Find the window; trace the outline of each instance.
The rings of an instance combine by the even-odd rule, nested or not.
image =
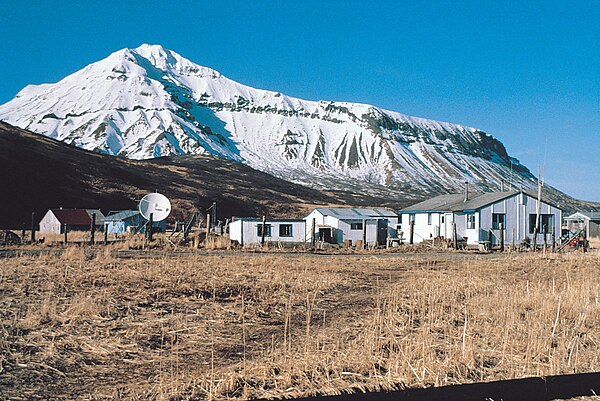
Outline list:
[[[505,214],[493,213],[492,216],[492,229],[496,229],[496,230],[500,229],[500,224],[504,225],[503,226],[503,229],[506,229],[505,224]]]
[[[466,221],[467,229],[475,229],[475,214],[473,213],[467,213],[466,216]]]
[[[441,223],[444,224],[445,222],[445,216],[441,216]]]
[[[432,224],[432,213],[428,213],[427,216],[427,224],[430,225]]]
[[[545,226],[548,233],[552,233],[554,230],[554,215],[550,214],[540,214],[539,233],[543,233],[544,227]],[[533,234],[536,225],[536,221],[537,215],[535,214],[529,214],[529,234]]]
[[[279,236],[282,237],[292,237],[292,224],[280,224],[279,227]]]
[[[358,222],[354,223],[350,223],[350,229],[353,230],[362,230],[363,228],[363,223],[361,222]]]
[[[265,237],[271,237],[271,226],[270,224],[266,224],[265,227]],[[260,222],[257,226],[257,236],[262,238],[263,234],[262,229],[263,225]]]

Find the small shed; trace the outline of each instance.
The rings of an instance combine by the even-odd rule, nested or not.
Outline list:
[[[65,226],[70,231],[82,231],[89,230],[92,221],[89,215],[85,209],[49,209],[40,222],[40,233],[64,233]]]
[[[306,229],[304,220],[288,219],[269,219],[265,221],[265,231],[264,235],[265,243],[276,243],[299,244],[305,242],[305,231]],[[241,218],[234,217],[232,222],[229,223],[230,240],[238,241],[241,245],[260,244],[263,236],[263,224],[262,219],[245,217]]]
[[[574,231],[585,230],[588,239],[591,238],[600,238],[600,212],[577,212],[565,218],[566,226],[570,231]]]
[[[398,220],[398,215],[395,211],[384,208],[365,208],[344,207],[340,208],[316,208],[304,219],[307,223],[307,241],[316,240],[334,244],[353,243],[361,240],[370,245],[385,245],[389,238],[397,238],[396,227]],[[313,220],[315,229],[313,233]]]
[[[138,210],[122,210],[118,211],[110,211],[104,220],[104,227],[108,234],[124,234],[132,228],[141,232],[146,231],[143,227],[147,222],[147,221]],[[166,221],[163,221],[157,222],[153,222],[154,231],[159,230],[162,232],[166,232]]]

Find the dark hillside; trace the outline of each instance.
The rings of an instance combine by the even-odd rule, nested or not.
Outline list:
[[[367,188],[363,185],[343,186],[349,190],[318,190],[319,185],[311,185],[310,178],[305,179],[306,186],[292,183],[253,169],[243,164],[212,156],[177,156],[138,161],[94,153],[0,122],[0,228],[20,228],[24,222],[29,225],[32,211],[36,212],[38,219],[50,208],[99,208],[106,212],[115,209],[136,208],[138,200],[145,194],[156,190],[168,196],[174,205],[171,219],[183,219],[195,210],[205,211],[214,201],[218,202],[219,218],[224,219],[233,215],[242,216],[301,217],[315,205],[385,206],[398,209],[418,202],[434,194],[413,193],[410,198],[389,188],[375,186]],[[576,200],[554,189],[550,189],[543,195],[549,200],[565,209],[566,214],[576,209],[587,210],[598,208],[598,204]]]
[[[32,210],[36,212],[39,219],[50,207],[79,208],[99,208],[105,211],[113,209],[135,208],[138,200],[145,194],[156,190],[168,196],[173,204],[173,218],[182,219],[196,209],[205,210],[214,200],[218,201],[219,216],[223,218],[233,216],[255,216],[267,214],[273,217],[287,216],[302,217],[311,206],[332,204],[380,205],[385,202],[381,199],[347,193],[330,193],[291,183],[253,169],[245,165],[210,156],[183,156],[137,161],[97,154],[0,122],[0,186],[2,194],[0,198],[0,228],[20,228],[25,221],[29,225]]]

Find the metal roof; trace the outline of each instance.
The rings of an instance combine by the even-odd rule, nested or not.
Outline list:
[[[398,217],[398,214],[394,211],[389,209],[383,208],[352,208],[316,208],[315,210],[323,215],[332,216],[337,218],[341,220],[348,219],[359,219],[379,217]]]
[[[96,225],[102,225],[104,221],[105,217],[103,213],[102,213],[100,209],[85,209],[91,220],[93,214],[95,214],[95,221]]]
[[[591,220],[600,220],[600,212],[577,212],[565,218],[566,220],[575,219],[579,218],[578,215],[583,216],[588,219]]]
[[[239,221],[250,222],[248,221],[257,222],[262,222],[262,218],[250,217],[238,217],[234,216],[231,222]],[[300,222],[304,223],[306,221],[302,219],[266,219],[266,223],[275,222]]]
[[[416,204],[401,210],[401,212],[422,212],[426,211],[431,212],[453,212],[469,210],[477,210],[494,203],[516,195],[521,191],[506,191],[504,192],[494,192],[472,195],[464,203],[464,194],[457,194],[441,195]]]
[[[110,211],[109,213],[104,220],[107,221],[119,221],[124,220],[133,216],[139,215],[141,216],[140,212],[137,210],[124,210],[120,211]]]
[[[56,217],[61,224],[72,225],[79,225],[79,226],[91,224],[91,219],[86,210],[82,209],[51,209],[52,212]]]

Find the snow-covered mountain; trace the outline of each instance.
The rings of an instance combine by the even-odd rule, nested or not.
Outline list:
[[[418,188],[419,193],[438,193],[459,189],[466,180],[480,189],[498,189],[502,182],[530,187],[534,180],[529,170],[508,155],[501,142],[480,130],[454,124],[412,117],[364,104],[326,101],[306,101],[275,92],[251,88],[230,80],[214,70],[196,64],[158,45],[143,45],[134,49],[123,49],[98,62],[92,64],[54,84],[32,85],[25,87],[14,99],[0,107],[0,120],[90,150],[137,159],[183,154],[212,154],[243,163],[288,180],[331,188],[384,188],[408,192]]]

